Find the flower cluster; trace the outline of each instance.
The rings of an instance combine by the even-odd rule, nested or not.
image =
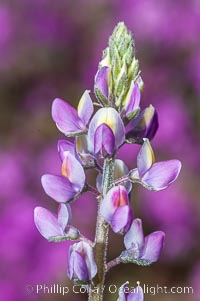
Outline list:
[[[59,205],[57,216],[44,208],[36,207],[34,216],[35,224],[42,236],[51,241],[76,240],[80,241],[70,247],[68,261],[68,274],[69,278],[79,283],[88,283],[92,284],[97,274],[100,282],[104,281],[99,270],[102,265],[104,274],[115,264],[115,260],[105,266],[97,245],[101,234],[105,235],[104,228],[98,230],[99,225],[106,225],[105,229],[109,227],[117,234],[125,235],[124,239],[125,249],[118,258],[117,263],[134,263],[140,265],[149,265],[158,259],[163,246],[165,234],[161,231],[156,231],[144,237],[141,218],[134,218],[134,213],[130,201],[130,196],[133,184],[138,183],[150,190],[157,191],[167,188],[170,184],[176,180],[181,168],[181,163],[177,160],[171,160],[163,162],[155,162],[155,156],[150,142],[154,137],[158,128],[158,114],[152,105],[141,111],[140,106],[140,95],[143,87],[143,83],[140,74],[138,61],[135,57],[135,49],[132,36],[123,23],[119,23],[110,38],[109,45],[105,50],[96,75],[94,87],[97,102],[92,101],[89,90],[84,92],[79,102],[77,110],[63,100],[58,98],[54,100],[52,107],[52,117],[58,129],[67,137],[74,137],[74,142],[63,140],[58,140],[58,151],[62,164],[61,173],[57,175],[49,174],[42,176],[42,185],[47,195],[54,199]],[[81,234],[79,230],[71,226],[71,216],[70,203],[78,199],[81,193],[91,192],[96,194],[99,205],[99,209],[97,217],[97,231],[94,244]],[[141,145],[137,158],[137,167],[130,171],[122,160],[117,159],[118,150],[126,143],[133,143]],[[97,169],[96,187],[92,187],[86,180],[86,169]],[[138,294],[130,294],[120,293],[119,300],[143,300],[143,294],[141,288]],[[100,107],[93,115],[95,104]]]

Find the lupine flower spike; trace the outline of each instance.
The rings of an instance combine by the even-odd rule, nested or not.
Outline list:
[[[61,160],[61,167],[59,175],[47,174],[42,176],[41,182],[46,194],[58,203],[58,211],[57,215],[42,207],[36,207],[34,213],[34,222],[41,235],[49,241],[54,242],[69,240],[77,241],[69,247],[68,255],[68,277],[77,284],[88,285],[89,301],[103,301],[103,297],[106,273],[117,264],[131,263],[143,266],[147,266],[157,261],[163,248],[165,234],[161,231],[156,231],[144,237],[141,218],[134,219],[133,208],[138,199],[134,198],[133,205],[131,201],[132,187],[137,183],[141,184],[144,188],[157,191],[167,188],[170,184],[176,180],[180,172],[181,164],[179,160],[156,162],[150,142],[154,137],[158,129],[158,115],[156,110],[152,105],[142,110],[141,99],[143,84],[139,68],[139,63],[135,56],[135,45],[131,34],[123,22],[119,22],[109,40],[108,46],[105,50],[94,80],[94,90],[96,98],[94,104],[100,107],[93,115],[93,102],[87,89],[83,94],[76,110],[70,104],[58,98],[53,101],[52,110],[52,117],[58,129],[71,140],[59,140],[57,146],[58,154]],[[71,225],[71,210],[69,204],[73,201],[77,201],[82,193],[91,193],[96,196],[98,203],[98,211],[96,221],[96,233],[93,241],[82,235],[78,229]],[[114,259],[107,263],[107,254],[110,228],[117,234],[124,235],[125,250]],[[124,162],[126,158],[118,158],[118,151],[126,143],[140,144],[141,148],[137,157],[137,166],[129,171],[129,169]],[[118,301],[144,301],[144,294],[139,284],[132,293],[128,288],[128,281],[120,287]],[[87,169],[95,169],[96,177],[92,183],[96,183],[96,188],[91,184],[89,176],[85,174]],[[85,207],[83,214],[88,214],[88,208]],[[96,290],[92,289],[95,284]]]

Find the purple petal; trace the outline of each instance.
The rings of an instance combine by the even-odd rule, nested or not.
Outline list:
[[[71,208],[69,204],[65,204],[61,203],[59,206],[58,213],[58,222],[59,224],[63,230],[64,232],[66,227],[71,221]]]
[[[85,175],[84,170],[82,166],[78,160],[69,152],[66,152],[65,155],[62,166],[62,175],[68,179],[73,185],[74,189],[78,192],[78,191],[82,190],[83,187],[85,182]]]
[[[104,100],[107,100],[108,98],[108,81],[109,67],[105,66],[98,71],[95,77],[95,92],[97,92],[97,99],[98,97],[99,91],[102,96],[103,96]]]
[[[161,251],[163,247],[164,240],[165,234],[161,231],[156,231],[158,232],[154,232],[145,237],[145,247],[143,251],[143,255],[141,257],[142,260],[145,260],[152,263],[157,261],[160,255]]]
[[[99,173],[96,178],[96,187],[97,189],[101,194],[102,190],[102,175],[103,174]]]
[[[151,168],[146,172],[142,178],[142,181],[152,188],[157,191],[167,188],[170,184],[176,180],[180,172],[181,168],[181,162],[178,160],[171,160],[167,161],[159,162],[153,164]]]
[[[63,161],[65,156],[65,152],[69,151],[73,156],[76,156],[76,151],[74,143],[69,142],[71,141],[63,140],[58,140],[57,147],[59,155],[60,155],[61,161]]]
[[[88,136],[89,148],[91,152],[94,152],[94,138],[96,130],[98,126],[104,123],[105,124],[111,129],[114,135],[115,139],[115,148],[117,148],[124,142],[125,136],[125,130],[124,125],[120,116],[116,110],[112,108],[108,107],[110,108],[103,108],[99,109],[93,117],[90,123],[88,132]]]
[[[78,115],[77,111],[70,105],[66,102],[61,99],[58,98],[53,101],[52,110],[52,117],[57,126],[60,131],[66,135],[70,135],[72,133],[78,132],[82,131],[86,129],[85,125],[81,120]]]
[[[97,267],[94,258],[93,250],[91,246],[88,244],[84,242],[80,242],[73,245],[73,250],[79,253],[83,257],[86,264],[88,276],[89,281],[90,280],[95,276],[97,272]]]
[[[97,272],[97,267],[94,257],[94,255],[92,247],[88,244],[84,242],[82,242],[82,244],[85,256],[85,260],[88,268],[89,278],[90,280],[95,277],[95,276]]]
[[[102,155],[106,156],[107,154],[112,155],[113,155],[115,147],[115,138],[113,133],[110,127],[105,124],[101,124],[96,130],[95,132],[94,139],[94,153],[96,154],[100,152]]]
[[[70,279],[73,280],[77,280],[88,281],[89,279],[88,271],[86,263],[84,259],[81,254],[76,251],[73,250],[71,253],[69,260],[68,273]]]
[[[124,107],[126,116],[127,115],[130,114],[135,111],[135,110],[139,108],[140,100],[140,90],[138,84],[133,81],[130,88],[128,93],[126,97],[125,108]]]
[[[73,269],[74,265],[74,259],[73,250],[73,246],[71,246],[69,247],[68,256],[68,276],[70,280],[74,279],[74,267]]]
[[[129,288],[128,286],[129,282],[126,282],[120,287],[119,292],[119,296],[117,300],[118,301],[144,301],[144,294],[142,289],[141,286],[137,285],[134,289],[131,287]]]
[[[45,175],[43,175],[41,179],[42,185],[47,195],[54,199],[55,200],[60,203],[64,203],[70,200],[76,193],[75,189],[74,188],[67,178],[63,177],[64,176],[59,176],[47,174]]]
[[[135,118],[129,123],[127,127],[127,131],[126,135],[127,139],[132,138],[139,139],[137,140],[142,140],[143,138],[147,138],[151,141],[153,139],[158,129],[159,124],[158,121],[158,116],[157,112],[154,107],[151,105],[144,110]]]
[[[159,125],[158,118],[158,114],[154,107],[151,104],[146,110],[148,109],[149,113],[150,116],[147,116],[147,114],[144,114],[144,119],[146,118],[149,118],[149,123],[147,119],[146,124],[146,128],[145,132],[141,138],[149,138],[147,139],[152,140],[154,137],[158,129]]]
[[[112,188],[109,190],[106,196],[103,200],[101,204],[101,214],[106,221],[111,224],[112,222],[113,215],[118,207],[121,206],[128,205],[129,203],[128,195],[126,190],[125,187],[120,185]]]
[[[34,222],[38,230],[43,237],[49,240],[52,237],[60,236],[64,236],[65,235],[62,229],[62,228],[58,222],[56,216],[48,210],[42,207],[36,207],[34,210]]]
[[[126,234],[124,238],[124,243],[127,250],[133,248],[137,247],[139,251],[142,250],[142,249],[144,245],[144,237],[143,232],[142,223],[141,219],[138,219],[138,218],[133,221],[131,226],[129,230]]]
[[[127,301],[128,291],[129,293],[129,288],[128,286],[129,282],[127,282],[123,284],[119,289],[119,296],[117,300],[118,301]]]
[[[86,90],[83,94],[79,102],[77,110],[79,118],[80,118],[84,125],[87,125],[91,116],[92,116],[94,109],[93,104],[91,98],[89,94],[90,91]]]
[[[144,139],[144,142],[138,154],[137,159],[137,165],[140,178],[144,177],[143,176],[152,165],[155,161],[154,153],[153,152],[152,148],[148,139]]]
[[[113,215],[111,223],[111,226],[114,232],[116,233],[120,233],[127,232],[129,229],[133,220],[133,213],[132,209],[129,205],[125,205],[117,208]]]
[[[130,292],[130,294],[128,296],[127,301],[144,301],[144,294],[141,286],[137,286],[136,288],[135,286],[134,292]]]

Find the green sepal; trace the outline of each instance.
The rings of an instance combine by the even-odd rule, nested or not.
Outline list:
[[[133,263],[139,266],[147,266],[151,265],[151,262],[145,260],[139,259],[134,258],[130,251],[126,250],[127,251],[123,251],[120,256],[120,259],[122,263]]]
[[[141,185],[145,188],[151,191],[157,192],[159,190],[157,190],[151,186],[150,186],[141,180],[137,177],[135,177],[135,169],[132,175],[130,170],[129,176],[129,180],[133,183],[137,183]],[[142,144],[138,141],[136,140],[135,139],[133,143],[140,144]],[[131,141],[130,139],[129,141]]]
[[[50,242],[59,242],[71,240],[70,241],[76,240],[79,238],[74,239],[74,238],[67,236],[59,237],[55,236],[57,237],[52,237],[47,240]]]
[[[70,225],[65,235],[63,236],[54,236],[48,239],[49,242],[57,242],[68,241],[72,241],[79,240],[81,236],[79,230],[71,226]]]
[[[83,285],[87,285],[91,282],[89,281],[87,281],[76,279],[75,278],[74,282],[76,285],[85,286]]]
[[[108,107],[108,101],[104,96],[99,89],[95,88],[94,91],[97,98],[102,105],[106,107],[107,105]]]
[[[80,131],[71,133],[65,134],[66,137],[75,137],[80,136],[86,134],[87,134],[87,130],[82,130],[84,131]]]
[[[139,114],[140,110],[140,108],[136,109],[130,113],[126,115],[126,116],[129,121],[134,118]]]

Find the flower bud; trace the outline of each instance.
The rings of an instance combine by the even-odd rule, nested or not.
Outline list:
[[[99,65],[99,71],[97,74],[95,82],[98,89],[96,93],[97,97],[101,101],[106,99],[101,97],[107,94],[107,100],[109,97],[109,103],[118,108],[119,111],[123,110],[123,106],[125,105],[126,99],[130,89],[132,82],[138,83],[139,88],[142,88],[142,81],[139,75],[139,63],[135,56],[135,47],[133,38],[131,32],[129,32],[127,28],[123,22],[120,22],[115,28],[109,40],[109,45],[103,53],[103,57]],[[103,76],[103,75],[106,76],[106,81]],[[97,92],[101,91],[101,95]],[[107,69],[108,74],[105,73]]]
[[[124,232],[128,231],[132,222],[133,218],[133,212],[131,207],[130,206],[129,201],[128,194],[125,187],[120,185],[112,188],[109,191],[103,200],[101,204],[101,210],[100,212],[103,217],[110,225],[115,233],[119,233],[123,234]]]
[[[134,118],[134,116],[138,114],[140,110],[139,103],[140,105],[140,90],[138,84],[133,81],[132,82],[130,88],[125,98],[125,101],[123,109],[125,111],[121,114],[124,118],[124,116],[129,120],[133,118]]]
[[[84,242],[80,242],[72,245],[69,250],[68,269],[68,275],[71,280],[84,282],[85,283],[89,283],[95,276],[97,272],[97,267],[94,258],[93,250],[91,246],[88,243]]]
[[[158,116],[157,112],[154,107],[151,105],[144,110],[135,118],[128,124],[127,129],[126,138],[129,139],[133,139],[137,142],[142,143],[143,139],[143,138],[147,138],[151,141],[153,139],[158,129],[159,124],[158,123]]]
[[[95,93],[97,98],[100,102],[101,103],[106,106],[107,102],[108,104],[109,94],[109,82],[110,72],[110,68],[106,66],[103,66],[103,67],[99,69],[95,77],[95,81],[94,90]]]

